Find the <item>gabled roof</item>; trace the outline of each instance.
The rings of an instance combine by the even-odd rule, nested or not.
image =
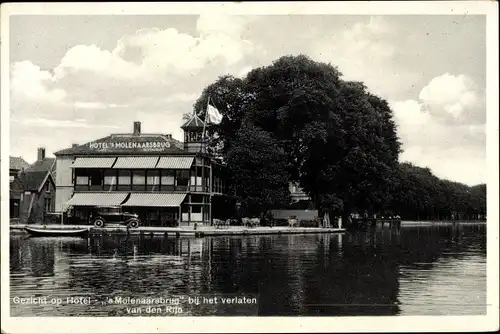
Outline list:
[[[37,161],[27,168],[19,175],[19,179],[22,184],[24,191],[40,191],[43,186],[49,178],[53,182],[52,174],[55,170],[55,158],[45,158],[42,160]]]
[[[192,129],[203,128],[204,124],[203,120],[200,119],[195,113],[188,121],[181,126],[182,129]]]
[[[25,161],[22,157],[11,157],[13,156],[9,157],[9,169],[14,170],[20,170],[29,167],[29,163]]]

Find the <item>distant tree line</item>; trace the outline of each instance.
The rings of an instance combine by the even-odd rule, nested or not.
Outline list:
[[[431,169],[414,166],[410,163],[401,163],[398,168],[397,186],[391,201],[391,211],[397,213],[407,220],[484,220],[486,213],[486,184],[481,184],[474,186],[469,186],[456,182],[441,179],[432,174]]]
[[[484,187],[473,188],[435,178],[429,170],[398,162],[401,147],[391,109],[385,100],[368,92],[363,83],[343,80],[337,68],[329,64],[319,63],[301,55],[281,57],[270,65],[252,70],[244,79],[226,75],[206,87],[194,105],[194,111],[204,118],[208,101],[224,115],[221,123],[216,125],[208,124],[206,128],[210,153],[221,158],[228,167],[228,177],[236,196],[246,213],[255,214],[275,208],[282,208],[290,205],[289,181],[297,182],[311,198],[316,209],[345,217],[353,212],[395,212],[408,219],[446,219],[458,211],[468,215],[483,212],[485,201],[479,199]]]

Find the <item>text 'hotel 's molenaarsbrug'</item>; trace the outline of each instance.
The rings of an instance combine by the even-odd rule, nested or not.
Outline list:
[[[226,210],[232,199],[226,194],[227,188],[224,166],[208,154],[202,137],[203,129],[203,121],[195,115],[181,127],[184,132],[184,143],[179,142],[167,134],[153,134],[141,133],[141,122],[135,122],[133,134],[115,134],[81,145],[74,145],[70,148],[56,152],[56,187],[55,210],[59,212],[70,212],[74,222],[88,224],[90,214],[96,207],[109,206],[121,206],[123,210],[139,214],[143,225],[164,226],[188,225],[192,223],[209,223],[214,210]]]

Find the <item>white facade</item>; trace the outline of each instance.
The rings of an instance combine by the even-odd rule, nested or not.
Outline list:
[[[61,212],[66,211],[65,203],[72,197],[73,193],[72,170],[71,166],[73,162],[73,158],[66,156],[61,156],[56,158],[56,178],[55,183],[56,183],[55,206],[55,212]]]

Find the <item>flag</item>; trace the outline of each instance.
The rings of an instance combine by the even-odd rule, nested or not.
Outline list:
[[[208,121],[211,123],[216,124],[220,124],[222,120],[222,116],[223,117],[218,110],[218,109],[209,104],[208,105],[207,109]]]

